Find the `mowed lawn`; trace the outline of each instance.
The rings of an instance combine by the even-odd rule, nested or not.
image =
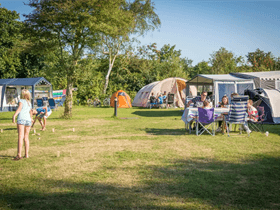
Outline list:
[[[253,132],[250,137],[229,137],[219,134],[213,137],[208,135],[196,136],[187,134],[184,129],[184,123],[180,120],[182,113],[179,109],[118,109],[118,118],[112,118],[114,108],[73,107],[73,120],[65,120],[60,118],[63,112],[62,108],[54,112],[47,121],[47,130],[41,133],[38,121],[35,126],[36,134],[32,131],[30,135],[30,158],[17,161],[11,160],[17,154],[17,134],[16,125],[11,123],[13,113],[0,113],[0,129],[4,129],[0,136],[0,209],[141,209],[261,209],[280,209],[280,126],[274,125],[266,126],[265,130],[269,131],[269,136],[259,133]]]

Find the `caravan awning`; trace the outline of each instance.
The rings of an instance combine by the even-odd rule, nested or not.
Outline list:
[[[25,86],[42,85],[46,85],[51,86],[51,83],[47,81],[44,77],[39,77],[37,78],[23,78],[5,79],[0,79],[0,85],[18,86]]]
[[[199,74],[187,82],[187,84],[192,85],[201,84],[205,84],[205,85],[209,84],[213,84],[214,81],[233,81],[231,82],[238,81],[251,81],[251,79],[246,79],[242,78],[227,74],[213,75],[209,74]]]
[[[265,72],[246,72],[234,73],[230,73],[231,75],[239,77],[248,78],[260,78],[262,80],[280,80],[280,71],[267,71]]]

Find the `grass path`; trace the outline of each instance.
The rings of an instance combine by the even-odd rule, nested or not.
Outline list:
[[[35,124],[36,134],[31,132],[30,139],[30,158],[19,161],[10,160],[16,155],[17,141],[16,126],[10,122],[13,113],[1,113],[0,127],[4,132],[0,134],[0,209],[172,209],[280,209],[280,136],[280,126],[267,126],[266,128],[271,134],[267,137],[259,133],[252,133],[249,138],[232,138],[219,134],[214,137],[206,135],[198,137],[186,134],[184,130],[184,125],[180,118],[182,114],[181,110],[118,109],[119,120],[112,118],[113,108],[74,107],[72,120],[64,120],[59,118],[63,110],[54,111],[48,120],[47,131],[43,132],[39,131],[39,124]]]

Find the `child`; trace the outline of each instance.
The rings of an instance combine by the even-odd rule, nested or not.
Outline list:
[[[253,106],[253,102],[250,98],[250,100],[248,100],[247,108],[248,116],[250,121],[254,121],[254,122],[258,121],[258,117],[259,118],[257,109],[254,107]],[[244,127],[247,133],[251,133],[251,131],[248,126],[248,125],[247,121],[244,125]]]
[[[46,118],[48,118],[51,114],[52,112],[50,108],[48,107],[46,102],[44,102],[44,107],[40,107],[33,111],[33,115],[37,114],[36,115],[36,116],[32,126],[33,127],[36,121],[36,119],[38,119],[42,127],[41,131],[42,130],[43,132],[46,128]],[[42,122],[42,117],[44,121],[44,123],[42,123]]]
[[[206,109],[210,109],[213,107],[210,106],[210,102],[206,100],[203,102],[203,108]]]
[[[23,98],[19,100],[19,105],[12,119],[13,123],[15,123],[15,119],[18,115],[17,121],[18,139],[18,151],[17,156],[12,160],[18,160],[22,159],[21,154],[22,147],[23,143],[23,139],[24,139],[25,147],[25,158],[29,158],[28,151],[29,153],[29,134],[32,122],[32,118],[31,99],[31,95],[29,91],[25,89],[23,89],[21,94],[21,98]]]

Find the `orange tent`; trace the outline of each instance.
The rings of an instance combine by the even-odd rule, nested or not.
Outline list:
[[[120,90],[116,92],[112,95],[110,102],[110,106],[113,107],[114,107],[114,100],[116,96],[118,100],[117,105],[118,103],[118,108],[130,108],[132,107],[131,102],[131,100],[128,94],[122,90]]]

